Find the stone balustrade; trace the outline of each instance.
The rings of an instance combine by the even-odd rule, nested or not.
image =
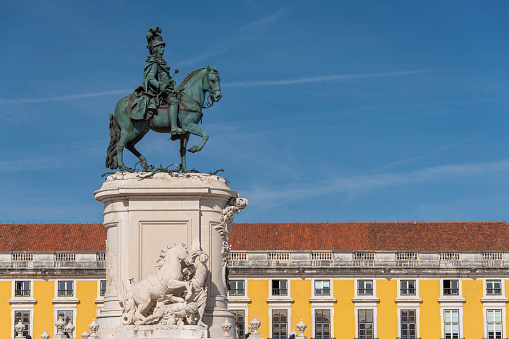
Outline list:
[[[15,273],[21,270],[32,270],[41,273],[49,273],[58,270],[97,270],[104,271],[106,264],[104,252],[0,252],[0,271],[4,274]]]
[[[276,268],[354,268],[358,267],[371,268],[391,268],[395,269],[406,268],[424,268],[443,269],[460,268],[473,270],[482,269],[509,269],[509,253],[505,252],[401,252],[383,251],[349,252],[343,251],[339,252],[329,251],[231,251],[229,259],[229,265],[231,269],[267,268],[265,269]]]

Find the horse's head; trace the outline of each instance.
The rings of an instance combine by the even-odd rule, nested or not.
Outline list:
[[[206,69],[206,73],[203,79],[203,90],[208,91],[213,102],[217,102],[221,99],[222,95],[220,87],[220,80],[219,73],[214,66],[212,69],[209,64]]]
[[[174,244],[176,245],[169,246],[165,249],[161,251],[159,262],[161,267],[163,263],[170,264],[172,258],[177,258],[179,262],[183,263],[186,267],[192,264],[192,259],[190,255],[187,250],[186,244]]]

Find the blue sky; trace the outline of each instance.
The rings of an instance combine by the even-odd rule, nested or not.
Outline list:
[[[206,173],[222,167],[233,188],[250,201],[250,206],[234,219],[239,222],[408,221],[470,221],[509,220],[509,121],[507,111],[509,104],[509,1],[430,1],[260,1],[188,2],[153,1],[141,7],[137,1],[3,1],[0,5],[0,27],[2,31],[0,105],[2,151],[0,159],[0,222],[102,222],[102,204],[94,200],[93,191],[101,187],[108,136],[108,119],[117,101],[140,84],[147,54],[145,35],[151,26],[161,26],[166,44],[165,59],[172,68],[179,68],[178,82],[191,70],[210,64],[220,70],[223,99],[204,113],[202,126],[211,137],[202,152],[189,155],[188,164]],[[150,132],[138,145],[151,164],[168,164],[178,161],[178,143],[169,141],[167,135]],[[136,159],[126,152],[126,163],[132,167]]]

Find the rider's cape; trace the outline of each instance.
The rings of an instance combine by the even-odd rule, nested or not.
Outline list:
[[[160,103],[157,91],[152,88],[150,84],[150,79],[155,79],[161,83],[168,83],[170,80],[169,72],[170,68],[165,64],[158,63],[155,57],[151,56],[148,59],[143,72],[144,76],[142,85],[138,87],[131,93],[127,107],[131,109],[130,115],[132,119],[138,120],[142,120],[149,117],[146,116],[147,111],[152,112],[156,111]]]

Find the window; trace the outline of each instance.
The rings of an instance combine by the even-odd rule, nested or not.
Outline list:
[[[501,280],[487,280],[486,283],[486,294],[489,295],[501,295]]]
[[[444,335],[446,339],[450,339],[452,338],[456,339],[460,337],[459,328],[459,310],[444,310]]]
[[[501,339],[502,337],[502,311],[500,310],[487,310],[487,330],[488,338],[491,339]]]
[[[287,284],[287,280],[272,280],[272,295],[277,296],[284,296],[288,295]]]
[[[444,280],[443,283],[443,295],[459,295],[459,281],[457,280]]]
[[[330,294],[330,280],[315,280],[315,285],[314,292],[316,296],[329,296]]]
[[[358,311],[358,337],[361,338],[372,338],[374,337],[373,326],[373,310],[369,309],[361,309],[359,310]]]
[[[231,310],[230,312],[234,315],[235,321],[234,319],[235,327],[235,328],[237,332],[237,338],[244,338],[245,332],[245,327],[244,329],[245,323],[245,318],[244,311],[242,310]]]
[[[28,297],[31,295],[30,288],[30,281],[15,281],[15,297]]]
[[[413,308],[409,310],[401,310],[401,338],[406,338],[410,339],[412,338],[416,338],[416,312]]]
[[[100,296],[105,296],[106,292],[106,280],[100,280]]]
[[[276,310],[276,309],[272,311],[272,338],[287,338],[287,310]]]
[[[416,281],[414,280],[401,280],[400,283],[400,295],[416,295]]]
[[[60,297],[71,297],[74,295],[73,286],[73,281],[58,281],[58,294],[56,294]]]
[[[357,288],[358,295],[373,295],[373,280],[358,280],[358,290]]]
[[[23,336],[27,336],[30,332],[30,311],[25,311],[19,310],[21,311],[15,311],[14,314],[14,322],[13,329],[16,324],[21,320],[22,324],[26,325],[25,326],[25,330],[23,332]],[[14,333],[13,337],[16,337],[16,333],[14,329]]]
[[[244,282],[244,280],[230,280],[230,288],[229,295],[232,296],[241,296],[245,295]]]
[[[58,310],[57,313],[57,319],[61,317],[62,316],[64,320],[66,325],[70,322],[72,323],[73,321],[73,311],[71,310]]]
[[[330,315],[330,310],[317,310],[319,309],[315,310],[315,338],[331,338],[331,334],[330,330],[331,326],[330,321],[331,320]]]

